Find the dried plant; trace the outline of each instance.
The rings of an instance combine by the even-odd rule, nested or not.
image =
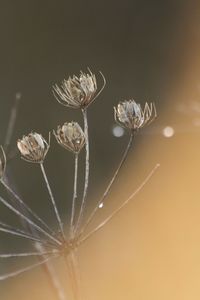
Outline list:
[[[31,133],[17,141],[17,145],[23,159],[29,162],[38,164],[41,170],[58,227],[56,232],[28,206],[14,190],[9,184],[5,174],[6,162],[6,156],[2,147],[1,149],[0,162],[0,182],[12,197],[12,201],[6,200],[0,196],[0,202],[18,216],[23,226],[23,230],[11,226],[0,221],[0,231],[29,240],[32,244],[34,250],[32,252],[16,253],[6,253],[0,254],[0,259],[34,256],[38,258],[37,262],[29,266],[13,272],[0,275],[0,280],[4,280],[10,278],[39,266],[45,266],[45,270],[51,281],[54,290],[59,300],[70,299],[82,299],[79,282],[78,252],[79,246],[85,242],[95,233],[108,223],[143,187],[147,183],[158,167],[157,163],[139,187],[117,208],[104,220],[96,227],[87,233],[86,232],[87,227],[93,220],[101,205],[105,201],[109,194],[112,186],[128,155],[136,133],[143,127],[150,124],[156,117],[156,109],[154,103],[146,103],[143,110],[134,100],[120,102],[114,109],[114,116],[116,121],[127,130],[129,136],[129,140],[120,162],[104,193],[87,219],[84,222],[84,216],[86,208],[90,166],[87,108],[97,97],[102,91],[105,85],[105,79],[102,73],[103,85],[98,91],[96,77],[90,70],[88,74],[81,72],[79,77],[74,75],[67,80],[64,80],[60,88],[57,84],[53,88],[57,101],[67,107],[81,109],[83,116],[84,129],[83,131],[77,122],[67,122],[53,131],[55,137],[59,145],[74,154],[74,179],[73,194],[71,206],[70,228],[66,231],[66,227],[61,218],[44,166],[44,160],[50,148],[50,138],[48,142],[38,133]],[[67,297],[63,290],[58,277],[50,260],[61,256],[63,257],[67,264],[67,269],[71,278],[72,298]],[[85,146],[85,172],[84,187],[80,209],[76,203],[78,192],[78,175],[79,153]],[[7,135],[7,141],[5,145],[9,145],[9,140],[14,127],[15,119],[12,114]]]

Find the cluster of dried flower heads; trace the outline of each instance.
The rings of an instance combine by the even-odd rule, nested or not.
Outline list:
[[[113,184],[126,158],[129,151],[135,134],[143,127],[150,124],[156,118],[156,109],[154,103],[146,103],[143,108],[133,100],[124,101],[119,103],[114,109],[114,117],[117,123],[126,129],[129,134],[129,140],[127,146],[117,169],[107,187],[105,192],[85,222],[83,218],[85,211],[89,180],[89,143],[87,113],[87,108],[97,98],[104,88],[106,83],[105,79],[102,73],[103,85],[98,89],[96,77],[89,69],[89,73],[85,73],[81,72],[79,76],[73,76],[68,79],[63,81],[60,87],[56,84],[53,88],[53,92],[58,102],[67,107],[81,110],[83,115],[84,129],[76,122],[67,122],[53,131],[55,137],[58,144],[74,154],[74,187],[72,201],[72,207],[69,234],[67,233],[59,212],[57,206],[44,166],[44,161],[50,147],[50,138],[47,142],[41,134],[33,132],[23,137],[17,141],[17,145],[23,159],[28,162],[39,164],[41,169],[58,225],[58,230],[56,231],[49,227],[11,188],[4,179],[6,164],[6,157],[2,148],[0,160],[0,181],[7,190],[14,197],[18,207],[0,197],[0,202],[10,209],[14,213],[28,226],[21,230],[2,223],[0,223],[0,231],[26,238],[33,242],[35,252],[27,253],[20,253],[0,254],[0,258],[24,256],[40,256],[40,261],[28,267],[8,274],[0,275],[1,280],[12,277],[39,265],[48,264],[50,259],[61,255],[65,257],[72,279],[72,287],[74,299],[79,299],[80,292],[77,281],[76,257],[78,247],[94,233],[105,225],[142,187],[154,172],[156,167],[147,177],[141,187],[135,192],[118,208],[105,220],[90,232],[86,234],[86,229],[99,209],[99,205],[103,203],[108,195]],[[76,201],[78,192],[77,188],[78,174],[78,161],[79,153],[85,147],[85,172],[84,189],[80,208],[78,210]],[[61,287],[58,287],[54,274],[48,269],[52,278],[52,284],[56,287],[58,299],[62,300],[66,299]]]

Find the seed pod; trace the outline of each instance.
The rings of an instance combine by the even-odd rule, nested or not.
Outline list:
[[[78,123],[74,122],[67,123],[67,122],[62,126],[58,126],[56,133],[54,130],[54,134],[58,143],[66,149],[74,153],[79,153],[85,144],[85,136],[83,131],[79,125]]]
[[[103,75],[101,74],[103,78],[104,83],[102,88],[101,88],[99,92],[97,92],[97,83],[95,75],[89,70],[89,73],[85,73],[81,72],[79,77],[75,75],[72,76],[74,77],[69,77],[68,80],[64,79],[60,87],[56,84],[53,88],[53,92],[55,97],[59,103],[63,104],[65,106],[73,108],[79,108],[83,109],[89,106],[100,93],[103,89],[105,85],[105,79]]]
[[[138,104],[133,100],[129,100],[127,101],[121,102],[116,106],[118,107],[114,107],[114,116],[117,123],[121,126],[132,131],[137,131],[141,128],[145,126],[150,124],[156,117],[157,115],[155,105],[154,103],[145,103],[144,109],[142,109],[140,104]]]
[[[17,142],[17,145],[20,152],[22,156],[22,158],[29,162],[36,163],[41,163],[43,162],[48,151],[50,146],[49,145],[45,139],[43,138],[41,134],[35,133],[30,133],[29,135],[25,136],[20,140],[20,138]]]

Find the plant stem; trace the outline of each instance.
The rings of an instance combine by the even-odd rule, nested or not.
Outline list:
[[[87,227],[93,219],[95,215],[99,208],[99,206],[105,199],[108,195],[110,191],[113,184],[114,183],[117,176],[122,167],[125,162],[132,144],[133,142],[133,133],[131,132],[128,143],[121,160],[113,176],[106,189],[104,193],[98,202],[96,206],[90,215],[85,224],[82,228],[80,232],[80,237],[83,234]]]
[[[90,169],[89,162],[89,143],[88,126],[87,113],[87,109],[82,109],[83,118],[84,122],[84,126],[85,142],[86,155],[85,160],[85,177],[84,190],[81,205],[80,212],[78,217],[77,224],[75,230],[75,235],[78,230],[82,220],[85,208],[89,182],[89,167]]]
[[[0,181],[7,191],[14,197],[17,202],[21,205],[38,221],[49,231],[52,233],[54,233],[51,229],[37,214],[22,200],[13,190],[4,180],[0,180]]]
[[[75,267],[72,255],[72,253],[70,253],[66,256],[65,254],[65,260],[67,265],[68,273],[69,271],[69,276],[71,283],[72,291],[74,300],[80,300],[79,294],[79,290],[78,285],[77,276]]]
[[[10,116],[6,133],[4,144],[4,150],[7,150],[8,146],[10,145],[14,130],[16,122],[17,114],[18,112],[19,102],[21,98],[21,96],[18,92],[15,97],[15,100],[11,109]]]
[[[82,299],[81,291],[81,287],[80,268],[78,260],[78,250],[76,247],[72,252],[72,262],[74,267],[76,280],[77,281],[77,285],[78,299]]]
[[[74,187],[72,203],[71,222],[70,220],[70,237],[72,238],[73,236],[74,224],[75,210],[76,206],[77,192],[77,186],[78,170],[78,153],[76,153],[75,156],[74,174]]]
[[[94,229],[90,232],[81,240],[80,239],[80,243],[82,243],[92,236],[92,235],[98,231],[112,219],[116,214],[120,212],[122,208],[128,204],[130,200],[136,196],[142,189],[150,179],[153,175],[160,165],[161,164],[156,164],[155,166],[148,175],[138,188],[123,202],[120,206],[116,209],[102,222]]]
[[[9,234],[21,237],[29,240],[30,241],[36,241],[40,243],[50,245],[51,248],[54,245],[46,241],[39,238],[33,236],[21,230],[9,228],[3,227],[0,226],[0,232],[4,232]],[[55,245],[54,246],[55,248]]]
[[[24,220],[29,224],[39,231],[40,232],[42,233],[53,241],[58,245],[62,245],[60,244],[62,243],[53,236],[47,232],[26,216],[23,214],[17,209],[13,207],[14,206],[10,204],[0,196],[0,202],[13,212],[19,217]]]
[[[40,267],[42,267],[46,274],[53,292],[57,298],[57,299],[62,300],[66,300],[66,297],[63,289],[56,273],[51,261],[47,261]],[[41,244],[35,243],[35,248],[40,252],[43,259],[46,259],[47,257],[45,253],[44,252],[44,248]]]
[[[51,202],[53,206],[54,211],[56,216],[56,218],[58,222],[59,228],[61,232],[63,238],[65,241],[65,236],[62,222],[61,221],[61,220],[54,198],[49,182],[45,171],[43,163],[40,163],[41,170],[44,178],[45,184],[46,182],[46,187],[47,187]]]
[[[5,280],[9,278],[11,278],[21,274],[25,272],[33,269],[43,264],[53,258],[55,258],[58,256],[54,255],[56,256],[49,257],[45,259],[40,261],[40,262],[33,264],[29,266],[13,272],[4,274],[5,275],[0,275],[0,281]]]
[[[44,249],[43,251],[45,252],[32,252],[16,253],[6,253],[0,254],[0,258],[4,258],[5,259],[9,258],[24,257],[38,256],[42,256],[50,254],[52,254],[55,252],[51,251],[48,252],[47,250],[46,253]]]

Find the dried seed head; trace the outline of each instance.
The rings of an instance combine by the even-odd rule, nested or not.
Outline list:
[[[1,152],[0,150],[0,180],[2,179],[5,172],[6,166],[6,156],[2,146],[0,148]]]
[[[121,102],[116,106],[118,107],[114,107],[114,114],[116,122],[123,127],[128,129],[132,131],[137,131],[141,128],[145,126],[150,124],[156,117],[157,116],[156,111],[155,104],[153,103],[147,104],[149,103],[145,103],[144,109],[142,109],[140,104],[137,103],[133,100],[129,100],[127,101]]]
[[[56,133],[54,130],[54,134],[58,143],[66,149],[74,153],[79,153],[80,151],[83,147],[85,143],[85,136],[83,131],[79,125],[78,123],[74,122],[67,123],[67,122],[62,126],[58,126]]]
[[[95,75],[89,70],[89,73],[85,73],[81,72],[79,77],[73,75],[73,77],[69,77],[68,80],[64,79],[60,88],[57,84],[53,87],[53,91],[55,98],[56,96],[57,101],[65,106],[73,108],[79,108],[83,109],[90,105],[91,104],[101,92],[103,89],[105,85],[105,79],[103,75],[101,74],[104,82],[102,88],[97,93],[97,84]]]
[[[30,133],[29,135],[25,136],[20,140],[20,139],[17,141],[17,145],[20,152],[22,156],[22,158],[29,162],[36,163],[41,163],[43,162],[48,151],[50,146],[49,147],[49,143],[43,138],[41,134],[35,133]]]

